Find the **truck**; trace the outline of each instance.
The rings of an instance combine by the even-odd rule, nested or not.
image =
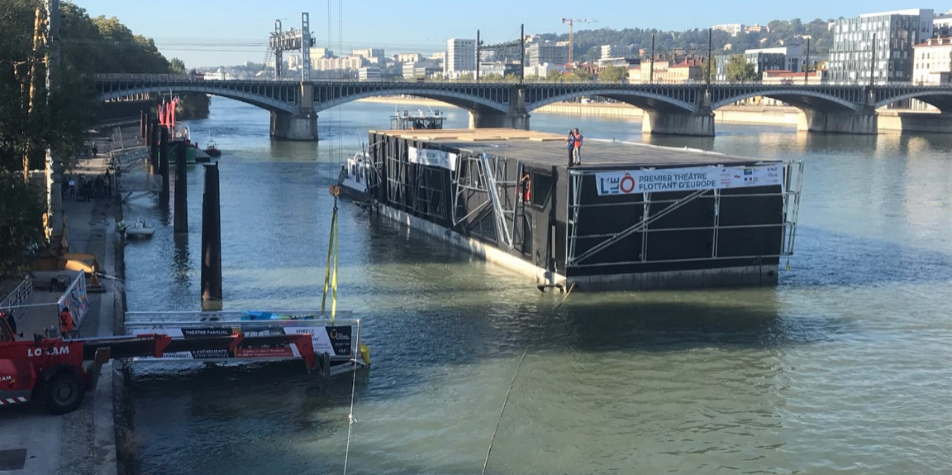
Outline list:
[[[82,404],[86,392],[95,387],[101,365],[114,358],[140,358],[160,360],[163,356],[194,352],[215,352],[232,355],[241,353],[271,355],[275,349],[288,349],[286,359],[302,359],[309,373],[317,364],[329,372],[330,360],[326,353],[320,360],[315,353],[311,335],[305,334],[246,336],[239,326],[227,332],[215,332],[185,339],[157,332],[110,337],[78,339],[50,338],[39,334],[30,339],[22,339],[22,334],[15,334],[4,319],[0,319],[0,406],[23,404],[38,400],[43,402],[49,411],[55,414],[65,414],[75,410]]]

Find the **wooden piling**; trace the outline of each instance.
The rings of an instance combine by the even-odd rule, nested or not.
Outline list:
[[[168,204],[170,192],[169,167],[169,155],[168,130],[164,127],[160,127],[159,154],[159,172],[162,178],[162,184],[160,192],[160,202]]]
[[[176,152],[175,161],[176,166],[175,175],[175,193],[173,223],[175,233],[188,233],[187,202],[187,178],[186,151],[184,142],[178,142],[175,148]]]
[[[148,134],[149,158],[149,171],[150,175],[154,175],[158,170],[158,159],[159,133],[157,123],[154,117],[149,116]]]
[[[219,169],[217,163],[204,165],[205,180],[203,197],[202,220],[202,255],[201,278],[202,298],[203,308],[207,310],[221,307],[222,293],[221,244],[220,204],[220,192]]]

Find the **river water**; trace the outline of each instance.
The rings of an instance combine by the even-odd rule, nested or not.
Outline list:
[[[351,474],[480,473],[498,423],[486,474],[684,473],[952,473],[952,137],[945,135],[828,136],[799,134],[792,128],[717,124],[717,137],[648,139],[655,143],[758,157],[805,160],[805,176],[796,251],[776,288],[571,295],[559,309],[560,294],[541,294],[528,280],[344,203],[341,209],[340,308],[354,310],[364,321],[364,338],[373,351],[373,368],[355,378],[353,427],[347,469]],[[212,137],[220,148],[224,293],[226,309],[319,308],[332,202],[326,187],[336,180],[338,163],[358,148],[368,129],[387,128],[393,105],[354,103],[320,114],[320,143],[271,142],[268,137],[268,113],[251,106],[215,98],[209,119],[190,122],[193,138],[203,145]],[[343,473],[352,383],[350,374],[326,381],[306,374],[296,363],[223,367],[137,366],[130,385],[137,457],[140,473]],[[174,238],[169,215],[147,198],[126,206],[126,218],[143,217],[160,223],[154,238],[125,248],[129,310],[193,310],[199,308],[201,169],[189,169],[189,237]],[[640,122],[534,114],[532,129],[561,133],[577,125],[587,137],[641,141]],[[447,107],[448,127],[467,125],[465,111]]]

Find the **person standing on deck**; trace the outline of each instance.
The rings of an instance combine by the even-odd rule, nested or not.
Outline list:
[[[64,307],[60,312],[59,317],[61,332],[61,336],[64,338],[73,338],[76,336],[75,331],[75,324],[68,307]]]
[[[580,133],[578,128],[575,127],[573,137],[574,148],[573,163],[575,165],[581,165],[580,152],[583,140],[583,137]]]
[[[567,138],[565,139],[568,155],[568,165],[569,167],[573,166],[574,162],[575,137],[571,128],[568,132]]]

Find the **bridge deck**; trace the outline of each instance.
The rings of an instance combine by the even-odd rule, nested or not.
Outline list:
[[[422,141],[449,149],[473,153],[484,153],[547,166],[566,166],[568,161],[567,151],[563,135],[530,131],[507,129],[444,129],[440,130],[392,130],[375,132],[405,139]],[[742,165],[781,161],[750,158],[691,149],[664,147],[637,143],[587,139],[583,141],[582,155],[582,168],[597,167],[681,167],[725,164]]]

